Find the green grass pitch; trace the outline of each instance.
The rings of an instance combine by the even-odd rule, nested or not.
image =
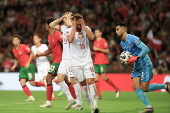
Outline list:
[[[23,101],[28,98],[27,97],[22,91],[0,91],[0,113],[90,113],[90,110],[87,104],[83,98],[83,110],[79,111],[76,111],[72,108],[68,110],[64,110],[65,106],[67,105],[67,101],[66,96],[59,97],[58,96],[56,100],[52,101],[52,105],[54,105],[50,108],[39,108],[39,104],[40,105],[44,104],[46,99],[45,95],[45,91],[31,91],[34,96],[36,100],[35,102],[27,102]],[[120,98],[116,99],[115,96],[115,92],[102,92],[103,97],[104,98],[99,100],[99,105],[100,113],[137,113],[145,108],[144,104],[137,97],[134,92],[121,92],[121,94]],[[149,100],[154,108],[155,112],[153,113],[170,113],[170,96],[168,93],[154,92],[148,92],[146,94]],[[55,94],[56,96],[58,92],[56,90]]]

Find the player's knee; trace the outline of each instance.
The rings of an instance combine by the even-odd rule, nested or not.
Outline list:
[[[146,87],[142,87],[142,89],[144,92],[148,92],[148,88]]]
[[[109,78],[103,77],[102,80],[107,81],[108,79]]]
[[[141,85],[134,85],[132,86],[133,90],[135,90],[141,87],[139,86]]]
[[[48,84],[52,84],[52,80],[54,79],[54,76],[50,75],[49,74],[46,78],[47,85]]]

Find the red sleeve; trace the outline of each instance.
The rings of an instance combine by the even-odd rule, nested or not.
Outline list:
[[[103,46],[105,49],[108,48],[108,44],[106,40],[104,38],[103,41]]]
[[[59,42],[62,42],[63,41],[62,37],[62,33],[58,31],[57,30],[56,35],[57,37]]]
[[[30,53],[31,51],[31,50],[26,44],[24,48],[26,52],[26,53]]]

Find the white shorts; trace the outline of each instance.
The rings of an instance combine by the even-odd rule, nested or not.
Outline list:
[[[95,78],[95,74],[93,65],[91,62],[85,65],[79,66],[71,66],[72,72],[75,78],[78,82],[81,82],[86,79],[91,78]]]
[[[70,60],[64,59],[63,58],[60,64],[58,69],[58,73],[63,74],[69,77],[74,77],[72,73],[72,71],[70,65]]]
[[[37,65],[37,69],[39,78],[41,80],[45,77],[43,76],[47,76],[49,68],[50,68],[50,63],[42,63],[44,64]]]

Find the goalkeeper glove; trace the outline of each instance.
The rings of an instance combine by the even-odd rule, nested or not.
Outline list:
[[[130,63],[132,63],[138,60],[139,56],[132,56],[125,62]]]

